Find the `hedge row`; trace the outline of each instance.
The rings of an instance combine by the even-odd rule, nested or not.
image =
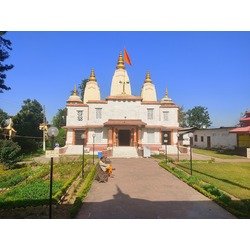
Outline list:
[[[81,208],[83,199],[85,198],[88,192],[91,187],[93,181],[95,177],[96,171],[96,167],[92,165],[89,171],[83,181],[81,186],[78,191],[76,195],[76,198],[74,203],[71,209],[70,210],[70,216],[71,218],[75,218],[80,208]]]

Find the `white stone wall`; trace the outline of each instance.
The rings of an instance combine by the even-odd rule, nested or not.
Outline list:
[[[66,141],[66,145],[72,145],[73,141],[73,130],[72,129],[68,129],[67,134]]]
[[[69,106],[68,108],[67,106],[67,111],[66,126],[82,126],[86,124],[88,119],[88,107],[73,107]],[[77,117],[77,113],[78,109],[79,111],[83,111],[83,121],[78,121]]]
[[[95,144],[102,144],[106,145],[108,143],[107,132],[108,134],[107,128],[104,127],[102,130],[102,128],[90,129],[88,131],[88,144],[93,144],[93,134],[95,134]]]
[[[96,125],[101,125],[106,122],[110,119],[140,119],[148,125],[160,125],[174,127],[178,127],[178,108],[160,108],[159,105],[141,105],[141,101],[117,101],[109,100],[107,104],[97,103],[90,103],[88,107],[68,107],[68,113],[66,121],[66,125],[69,126]],[[96,108],[102,108],[102,118],[97,120],[96,116]],[[82,109],[83,113],[83,121],[77,121],[77,111]],[[153,120],[148,119],[148,108],[154,109],[154,116]],[[168,111],[168,120],[166,121],[163,120],[163,111]]]
[[[226,148],[233,149],[236,145],[237,147],[237,135],[233,133],[229,133],[229,130],[233,129],[231,128],[224,128],[220,129],[216,129],[198,130],[194,131],[193,144],[196,147],[203,148],[207,148],[207,136],[210,136],[211,140],[211,148]],[[198,139],[197,143],[195,140],[195,135],[197,135]],[[201,142],[201,136],[203,136],[203,142]]]

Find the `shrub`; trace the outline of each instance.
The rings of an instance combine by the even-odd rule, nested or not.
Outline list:
[[[0,162],[4,165],[8,167],[10,167],[14,165],[16,163],[21,160],[22,157],[21,157],[20,153],[21,149],[19,145],[16,143],[10,140],[0,140]]]

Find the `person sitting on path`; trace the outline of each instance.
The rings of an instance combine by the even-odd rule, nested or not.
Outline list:
[[[107,172],[110,177],[113,177],[112,173],[112,169],[113,170],[111,165],[110,163],[106,163],[106,157],[102,156],[100,159],[99,164],[101,168],[104,172]]]

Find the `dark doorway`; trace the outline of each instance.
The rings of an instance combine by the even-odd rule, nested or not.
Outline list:
[[[130,134],[131,134],[130,130],[119,130],[118,134],[119,146],[130,146]]]
[[[211,148],[211,140],[210,136],[207,136],[207,148]]]

